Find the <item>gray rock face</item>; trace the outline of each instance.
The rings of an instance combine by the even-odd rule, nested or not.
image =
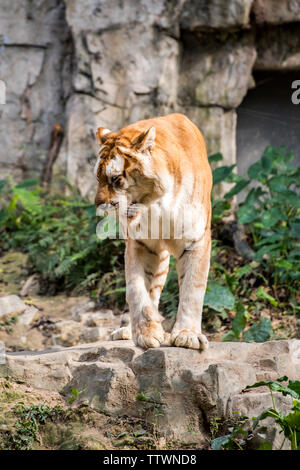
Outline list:
[[[235,0],[231,1],[223,0],[212,0],[208,2],[205,0],[187,0],[182,11],[180,21],[182,28],[190,30],[205,29],[213,28],[217,29],[238,28],[247,26],[249,22],[250,13],[253,0]]]
[[[138,120],[177,111],[186,112],[204,132],[209,152],[224,151],[226,164],[236,162],[236,110],[253,83],[252,70],[300,70],[300,44],[299,35],[300,5],[298,0],[153,0],[130,0],[123,2],[116,0],[39,0],[14,2],[2,0],[0,23],[0,79],[6,82],[6,105],[0,105],[1,120],[6,124],[0,128],[0,173],[12,173],[17,180],[41,172],[50,146],[53,124],[61,124],[64,130],[64,138],[54,169],[54,176],[65,175],[83,194],[94,198],[95,184],[91,169],[98,150],[94,132],[99,125],[115,131]]]
[[[6,104],[1,107],[1,121],[6,124],[1,126],[0,133],[1,146],[0,157],[1,174],[9,172],[19,179],[33,171],[41,172],[50,143],[50,138],[52,127],[57,122],[64,125],[65,105],[65,98],[69,91],[69,84],[65,79],[70,73],[70,39],[69,30],[64,18],[64,6],[62,2],[41,0],[12,2],[5,0],[1,3],[0,29],[1,33],[0,64],[0,77],[6,84]]]
[[[230,38],[225,42],[217,41],[213,38],[209,38],[205,37],[201,40],[195,40],[194,36],[189,35],[185,37],[186,43],[185,52],[182,64],[179,85],[179,96],[182,103],[191,105],[202,106],[220,106],[226,109],[237,107],[245,96],[249,85],[252,70],[256,57],[255,45],[252,36],[247,34],[238,42]]]
[[[298,0],[254,0],[253,10],[257,23],[265,23],[278,24],[294,22],[300,20],[300,4]]]
[[[300,70],[300,45],[299,24],[294,24],[292,25],[283,25],[276,28],[265,28],[257,37],[257,60],[255,64],[255,69],[260,70],[275,70],[279,71],[290,70]]]
[[[24,380],[36,388],[59,391],[68,396],[73,387],[82,392],[80,399],[87,401],[96,409],[114,415],[143,416],[147,419],[156,419],[159,430],[175,440],[203,443],[209,437],[207,429],[214,419],[231,420],[238,416],[256,417],[265,409],[271,406],[271,398],[264,388],[244,391],[245,387],[259,380],[274,379],[286,375],[291,379],[300,379],[300,340],[294,340],[262,343],[211,343],[209,349],[201,354],[197,351],[178,348],[161,348],[144,351],[134,346],[131,341],[101,342],[73,347],[56,351],[42,351],[35,353],[11,353],[6,355],[6,362],[0,368],[1,375],[9,375]],[[284,412],[288,411],[291,401],[275,392],[276,406]],[[277,449],[282,442],[273,424],[268,429],[268,437]],[[255,438],[257,444],[266,438],[260,428]],[[151,397],[150,407],[146,397]]]

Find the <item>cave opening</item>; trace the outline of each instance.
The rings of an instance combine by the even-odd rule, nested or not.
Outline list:
[[[255,87],[249,90],[241,105],[237,109],[237,157],[238,171],[240,175],[245,175],[249,166],[260,158],[263,152],[267,146],[279,147],[284,146],[289,151],[293,151],[295,154],[294,164],[299,166],[300,162],[300,105],[293,104],[292,99],[292,95],[294,91],[292,87],[293,82],[300,79],[300,71],[290,71],[286,72],[274,71],[255,71],[253,75],[255,82]]]

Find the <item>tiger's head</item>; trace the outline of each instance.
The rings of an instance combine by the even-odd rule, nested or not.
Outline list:
[[[146,206],[163,195],[165,190],[161,177],[155,167],[155,163],[153,157],[153,151],[155,146],[156,132],[155,127],[151,127],[142,132],[138,131],[134,128],[128,127],[116,133],[104,128],[98,128],[96,135],[100,146],[99,157],[93,170],[98,182],[98,186],[95,199],[95,206],[107,212],[110,208],[118,208],[121,199],[126,197],[126,203],[128,208],[142,204]]]

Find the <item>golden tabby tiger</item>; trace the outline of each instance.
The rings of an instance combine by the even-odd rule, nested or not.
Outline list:
[[[140,121],[126,127],[115,133],[102,127],[97,130],[97,138],[100,145],[99,158],[95,167],[98,184],[95,205],[106,210],[113,208],[118,210],[118,215],[126,243],[125,263],[126,281],[126,296],[130,312],[131,325],[120,328],[112,333],[112,339],[134,339],[135,343],[144,348],[154,348],[166,343],[176,346],[203,350],[208,347],[208,341],[201,331],[202,309],[210,261],[211,236],[210,232],[211,216],[211,199],[212,176],[207,157],[205,142],[198,128],[183,114],[171,114],[166,116]],[[170,253],[176,258],[179,284],[179,305],[175,324],[170,335],[165,334],[162,325],[163,319],[158,310],[159,300],[168,272]]]

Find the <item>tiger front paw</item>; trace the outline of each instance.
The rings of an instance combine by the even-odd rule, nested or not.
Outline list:
[[[209,345],[208,341],[205,335],[186,329],[174,331],[171,334],[170,342],[172,346],[194,349],[199,349],[202,351],[208,349]]]
[[[144,320],[138,325],[136,333],[134,335],[134,340],[137,345],[145,349],[152,348],[156,348],[160,347],[161,343],[163,343],[165,338],[165,333],[162,327],[161,323],[153,321],[148,321]]]

